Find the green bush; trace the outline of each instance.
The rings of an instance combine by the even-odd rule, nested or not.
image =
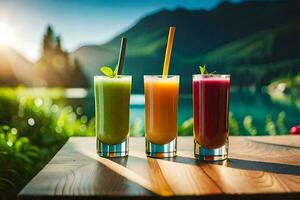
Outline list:
[[[178,129],[178,134],[182,136],[189,136],[193,135],[193,119],[192,117],[188,119],[181,124]]]
[[[94,135],[94,124],[93,120],[88,121],[87,117],[83,115],[78,107],[75,111],[71,106],[65,105],[64,101],[61,97],[62,94],[60,89],[52,89],[36,91],[34,90],[28,90],[21,88],[14,89],[2,88],[0,98],[0,159],[1,163],[0,168],[0,196],[5,199],[14,198],[19,190],[50,160],[57,151],[66,141],[71,136],[81,135],[88,136]]]
[[[234,117],[234,114],[230,112],[229,115],[229,134],[232,136],[246,135],[253,136],[258,135],[258,131],[253,122],[253,117],[249,115],[245,116],[242,121],[242,124],[239,124],[238,120]],[[265,132],[261,132],[260,135],[283,135],[288,133],[288,129],[286,127],[286,122],[285,120],[286,116],[284,112],[280,112],[278,115],[277,120],[274,122],[271,117],[272,116],[266,116],[265,121]],[[178,131],[178,135],[183,136],[192,136],[193,134],[193,118],[191,117],[185,121],[179,126]]]
[[[19,136],[17,129],[6,126],[0,126],[0,162],[5,164],[0,164],[0,193],[1,197],[12,198],[14,197],[16,191],[17,191],[33,176],[35,172],[41,168],[43,164],[41,161],[43,158],[39,148],[31,144],[28,138]]]

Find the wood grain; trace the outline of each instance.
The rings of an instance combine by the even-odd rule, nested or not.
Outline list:
[[[215,163],[195,160],[193,156],[193,137],[178,137],[178,154],[177,158],[163,159],[146,158],[143,138],[130,138],[130,152],[128,158],[116,158],[108,159],[98,157],[95,152],[95,138],[87,137],[72,137],[41,172],[35,177],[30,182],[19,194],[19,199],[66,198],[115,198],[126,199],[130,198],[143,199],[175,198],[192,199],[300,199],[300,136],[268,136],[264,137],[230,137],[229,160]]]

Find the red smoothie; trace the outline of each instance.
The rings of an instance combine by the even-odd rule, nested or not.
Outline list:
[[[222,147],[225,143],[227,139],[228,135],[228,123],[229,101],[230,77],[229,75],[193,75],[193,103],[194,125],[194,138],[198,144],[206,148],[210,149],[214,149]]]

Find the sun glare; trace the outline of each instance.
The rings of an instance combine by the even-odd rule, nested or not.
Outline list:
[[[1,23],[0,21],[0,45],[7,46],[9,46],[13,44],[14,40],[15,33],[13,28],[8,25],[4,23]]]

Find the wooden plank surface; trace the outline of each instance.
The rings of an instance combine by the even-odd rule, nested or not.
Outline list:
[[[144,138],[130,138],[130,152],[128,158],[117,158],[107,159],[98,157],[95,152],[95,138],[87,137],[72,137],[41,172],[36,176],[29,183],[19,194],[19,199],[65,198],[91,198],[95,197],[129,199],[127,198],[146,199],[172,198],[219,199],[300,199],[300,136],[263,136],[259,137],[230,137],[229,157],[228,161],[215,163],[195,160],[193,156],[193,137],[178,137],[178,157],[170,159],[157,159],[145,157]]]

